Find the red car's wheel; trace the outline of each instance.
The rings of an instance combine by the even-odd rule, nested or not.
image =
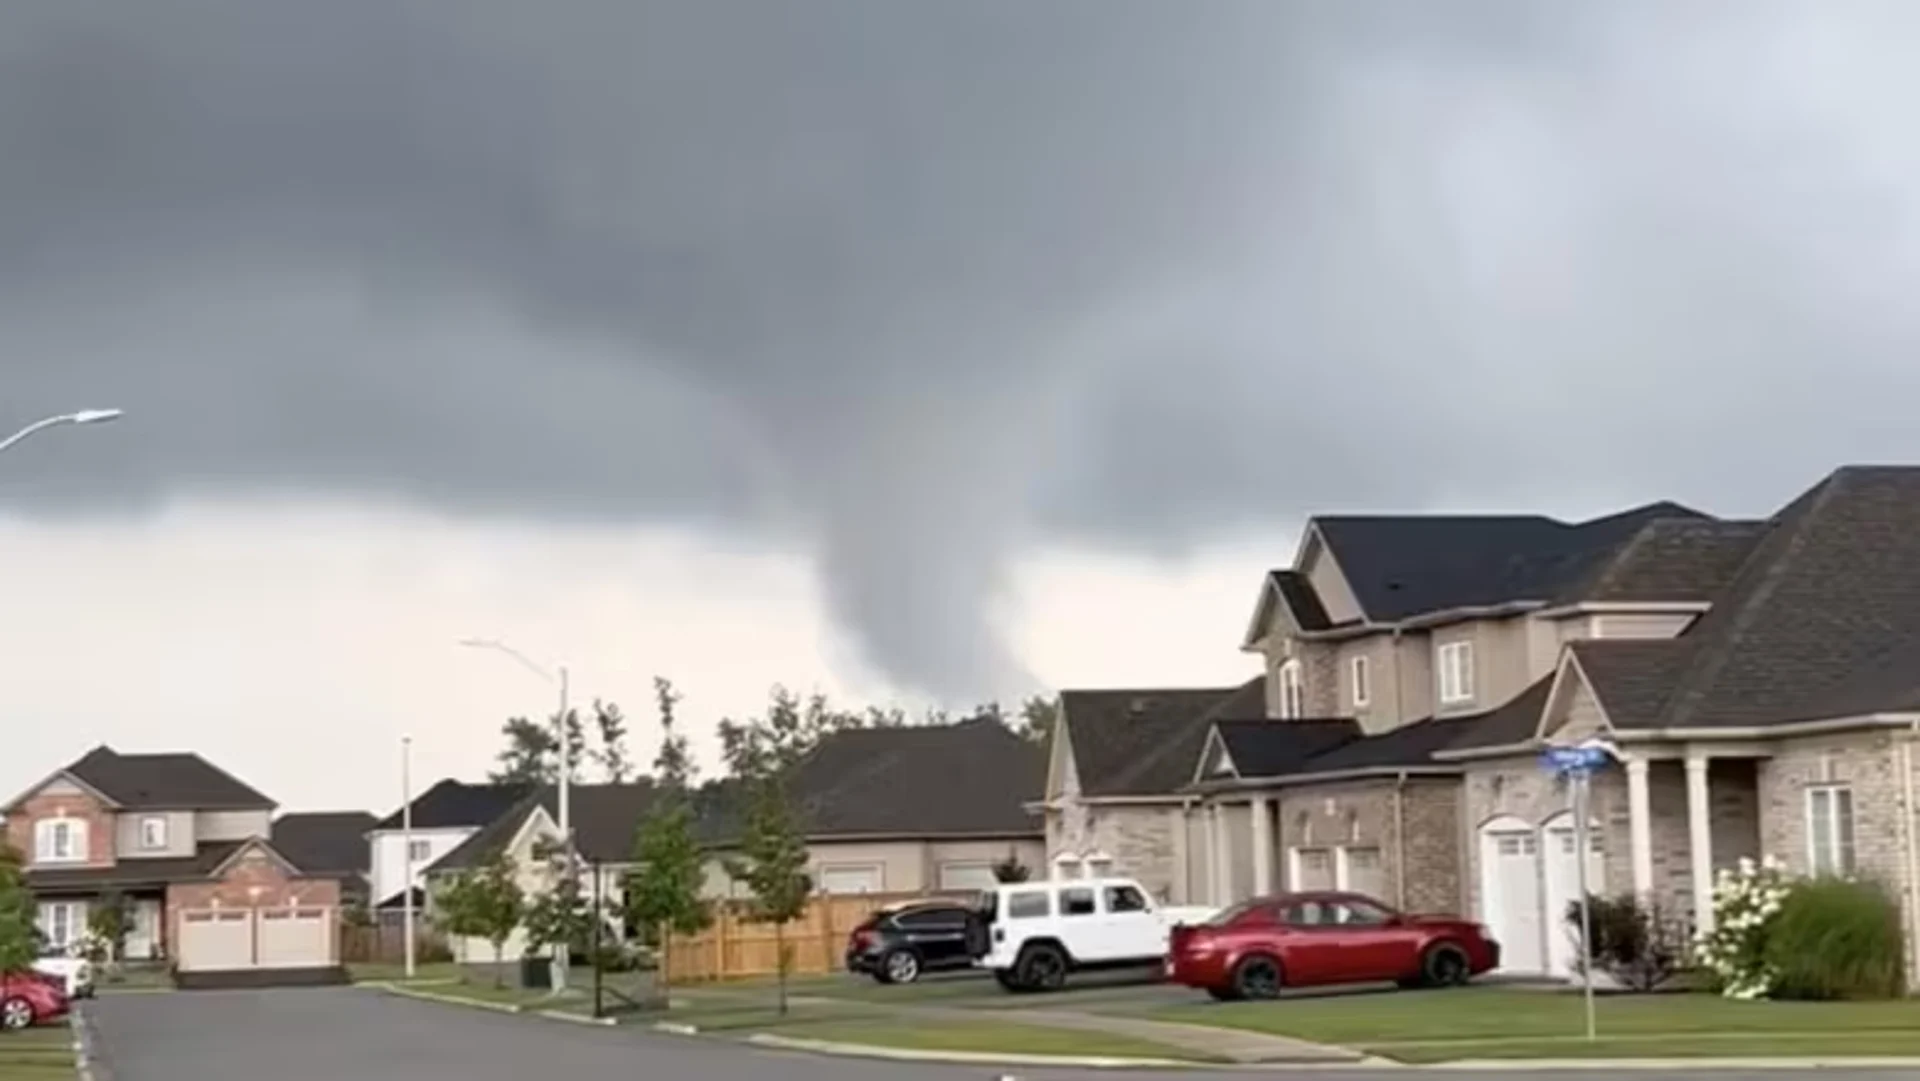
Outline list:
[[[1471,970],[1470,963],[1464,952],[1454,945],[1442,943],[1428,948],[1422,958],[1421,974],[1424,982],[1429,986],[1439,988],[1459,986],[1469,981]]]
[[[12,997],[0,1003],[0,1029],[9,1030],[22,1030],[32,1025],[35,1020],[35,1011],[33,1005],[24,997]]]
[[[1282,970],[1278,960],[1265,954],[1255,954],[1244,958],[1235,966],[1232,976],[1232,987],[1235,997],[1246,999],[1268,999],[1277,998],[1283,984]]]

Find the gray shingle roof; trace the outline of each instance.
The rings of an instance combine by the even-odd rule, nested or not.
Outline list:
[[[1554,677],[1550,674],[1538,680],[1512,699],[1488,712],[1466,719],[1459,729],[1457,738],[1442,749],[1449,751],[1508,746],[1532,739],[1536,732]]]
[[[1357,739],[1361,732],[1352,719],[1296,719],[1282,720],[1261,719],[1257,720],[1221,720],[1213,722],[1212,728],[1225,746],[1238,777],[1245,779],[1282,776],[1299,771],[1318,755]]]
[[[451,779],[442,779],[412,800],[412,826],[416,829],[475,828],[485,826],[533,791],[532,787],[522,784],[469,783]],[[374,825],[375,830],[396,830],[402,828],[404,808],[398,808]]]
[[[1765,521],[1723,521],[1696,517],[1650,521],[1589,573],[1569,585],[1555,600],[1567,603],[1579,601],[1604,602],[1650,601],[1661,602],[1709,602],[1734,576],[1769,528]]]
[[[1060,694],[1060,722],[1070,741],[1082,793],[1088,796],[1154,795],[1171,794],[1190,781],[1216,710],[1229,717],[1257,717],[1265,715],[1263,679],[1257,678],[1237,687],[1200,689],[1067,690]]]
[[[67,767],[65,771],[122,806],[131,809],[224,810],[271,809],[274,801],[194,753],[122,754],[103,744]]]
[[[1672,640],[1601,640],[1575,641],[1568,646],[1614,727],[1625,729],[1643,728],[1656,719],[1692,650]]]
[[[1668,518],[1703,518],[1700,513],[1671,502],[1659,502],[1575,524],[1543,516],[1418,515],[1414,516],[1320,516],[1313,520],[1368,618],[1377,622],[1392,622],[1447,609],[1553,597],[1651,521]]]
[[[1663,693],[1641,691],[1662,704],[1647,727],[1668,729],[1756,726],[1850,715],[1878,709],[1903,709],[1920,702],[1920,607],[1920,466],[1851,466],[1837,470],[1781,511],[1712,608],[1669,645],[1672,671]]]
[[[311,873],[366,873],[370,864],[370,845],[366,835],[375,825],[374,815],[363,811],[290,813],[276,818],[271,825],[270,842],[276,851],[301,870]]]

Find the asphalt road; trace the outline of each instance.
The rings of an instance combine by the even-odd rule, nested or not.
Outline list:
[[[1029,1081],[1163,1081],[1241,1076],[1220,1070],[1167,1073],[1056,1070],[905,1063],[778,1052],[708,1039],[669,1036],[638,1027],[600,1028],[403,999],[363,989],[336,988],[242,992],[191,992],[105,996],[85,1007],[96,1053],[105,1068],[103,1081],[523,1081],[546,1078],[580,1081],[650,1077],[729,1081],[954,1081],[1014,1075]],[[1841,1076],[1860,1081],[1911,1081],[1911,1071],[1858,1072],[1826,1070],[1673,1075],[1775,1081]],[[1251,1071],[1267,1078],[1282,1076],[1300,1081],[1407,1081],[1408,1071],[1340,1070]],[[1503,1081],[1567,1081],[1568,1072],[1533,1074],[1502,1071]]]

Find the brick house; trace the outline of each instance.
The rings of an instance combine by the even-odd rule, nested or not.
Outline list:
[[[90,911],[111,895],[125,902],[130,920],[124,955],[129,959],[170,959],[183,971],[330,969],[337,965],[336,926],[341,884],[336,877],[307,872],[276,850],[269,840],[274,802],[195,754],[123,754],[101,745],[32,786],[3,807],[7,842],[24,856],[26,879],[38,905],[38,925],[50,948],[68,948],[85,937]]]
[[[1577,524],[1535,516],[1320,517],[1310,521],[1292,566],[1267,575],[1241,648],[1262,658],[1266,673],[1244,686],[1207,691],[1065,692],[1045,800],[1050,855],[1060,874],[1104,865],[1143,878],[1177,901],[1224,903],[1262,891],[1335,886],[1369,892],[1403,908],[1469,912],[1494,930],[1511,971],[1569,973],[1573,946],[1561,919],[1579,874],[1567,789],[1539,765],[1543,748],[1601,735],[1620,749],[1620,762],[1595,777],[1587,871],[1598,891],[1636,894],[1697,926],[1711,922],[1711,875],[1745,857],[1776,855],[1797,871],[1873,875],[1898,893],[1912,928],[1920,866],[1911,735],[1920,731],[1920,467],[1849,467],[1836,471],[1765,521],[1724,521],[1664,502]]]

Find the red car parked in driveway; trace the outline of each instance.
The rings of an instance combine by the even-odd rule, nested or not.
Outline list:
[[[63,987],[44,975],[30,970],[13,973],[0,973],[0,1031],[20,1030],[36,1024],[46,1024],[66,1017],[71,1005]]]
[[[1274,998],[1282,988],[1393,981],[1406,987],[1458,985],[1499,966],[1499,945],[1477,924],[1454,917],[1405,915],[1358,894],[1325,892],[1284,894],[1257,898],[1226,909],[1203,925],[1174,928],[1167,967],[1172,980],[1223,1000]]]

